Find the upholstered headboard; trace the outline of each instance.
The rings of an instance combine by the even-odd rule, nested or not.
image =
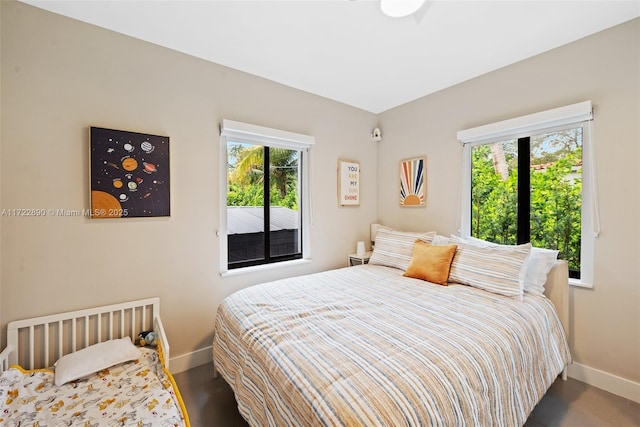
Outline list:
[[[558,260],[555,265],[548,274],[547,281],[545,285],[545,296],[551,300],[555,307],[559,317],[567,334],[569,330],[569,295],[568,272],[568,263],[564,260]]]
[[[569,336],[569,299],[568,266],[568,262],[564,260],[558,260],[555,265],[548,274],[547,281],[545,285],[545,296],[551,300],[555,307],[556,311],[563,326],[567,340]],[[566,381],[567,373],[566,367],[562,374],[562,378]]]

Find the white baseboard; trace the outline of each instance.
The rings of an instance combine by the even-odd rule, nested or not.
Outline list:
[[[577,363],[572,363],[568,369],[568,376],[575,379],[617,395],[636,402],[640,403],[640,383],[629,380],[600,370],[584,365]]]
[[[210,346],[205,348],[201,349],[175,357],[171,357],[169,361],[169,369],[172,374],[176,374],[208,363],[212,363],[212,346]]]

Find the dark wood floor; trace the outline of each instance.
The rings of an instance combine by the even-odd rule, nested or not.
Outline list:
[[[558,379],[535,409],[526,423],[524,427],[606,427],[640,427],[640,404],[628,400],[572,379],[565,381]],[[231,427],[248,425],[238,413],[234,396],[230,388],[222,378],[213,379],[213,366],[208,364],[174,375],[189,414],[192,427]]]

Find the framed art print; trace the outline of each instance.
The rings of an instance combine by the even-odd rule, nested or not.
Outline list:
[[[91,218],[153,217],[170,216],[169,147],[169,137],[95,127],[91,127],[90,134],[90,206]]]
[[[426,206],[426,157],[419,157],[400,161],[400,206],[406,207],[407,206],[419,207]]]
[[[357,162],[338,160],[338,181],[339,203],[340,206],[358,206],[360,203],[359,195],[360,171],[360,164]]]

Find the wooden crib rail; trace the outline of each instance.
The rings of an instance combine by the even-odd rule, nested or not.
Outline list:
[[[18,364],[27,369],[51,367],[55,361],[64,355],[100,342],[129,336],[133,341],[139,333],[145,330],[155,330],[158,325],[163,330],[159,317],[160,311],[160,301],[158,297],[98,307],[10,322],[7,331],[7,348],[12,347],[13,351],[9,352],[8,365]],[[158,331],[158,335],[165,341],[164,330]],[[162,343],[167,346],[165,354],[168,363],[168,344]]]
[[[9,368],[9,355],[13,352],[13,348],[12,346],[8,346],[0,352],[0,374]]]

